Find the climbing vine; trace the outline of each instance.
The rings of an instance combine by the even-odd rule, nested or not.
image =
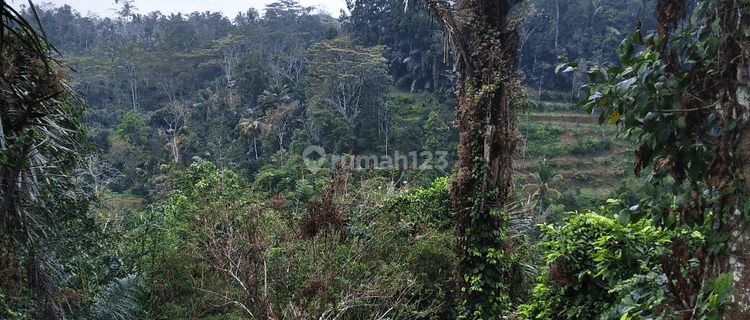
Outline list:
[[[510,230],[506,227],[507,213],[513,208],[511,195],[513,162],[512,157],[517,141],[514,131],[513,108],[521,90],[514,66],[519,40],[518,30],[521,20],[509,15],[513,6],[520,1],[470,0],[457,1],[455,8],[446,2],[434,0],[425,0],[426,4],[446,32],[446,53],[449,46],[455,64],[457,108],[455,124],[460,131],[460,140],[458,148],[458,161],[450,190],[457,235],[460,239],[457,250],[462,259],[458,267],[458,282],[461,317],[475,319],[498,319],[511,310],[513,287],[522,283],[523,275],[518,273],[519,254],[518,247],[509,240]]]
[[[622,210],[620,218],[626,222],[637,222],[649,217],[656,226],[668,230],[695,229],[706,236],[705,242],[688,245],[674,241],[670,252],[661,257],[662,271],[669,280],[666,285],[674,299],[672,306],[686,319],[692,319],[700,307],[698,297],[717,276],[733,271],[735,289],[732,299],[740,305],[747,306],[750,299],[746,290],[750,284],[750,277],[745,269],[748,259],[744,253],[749,248],[746,237],[750,204],[747,192],[750,154],[748,149],[748,54],[750,47],[750,21],[747,17],[750,8],[746,1],[705,0],[698,3],[686,20],[688,2],[679,0],[660,0],[657,5],[657,33],[644,35],[639,26],[620,45],[620,66],[588,69],[587,98],[578,104],[591,113],[599,113],[599,124],[608,123],[619,126],[623,135],[638,142],[640,146],[635,153],[634,174],[639,175],[647,166],[653,166],[645,187],[648,197],[642,199],[637,210]],[[729,317],[748,313],[747,308],[727,310],[724,316]],[[559,68],[578,68],[578,64],[565,61]]]

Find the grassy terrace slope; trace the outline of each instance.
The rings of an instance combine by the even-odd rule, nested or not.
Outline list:
[[[559,199],[554,191],[550,192],[536,210],[547,213],[547,220],[557,220],[564,211],[582,211],[599,206],[609,197],[617,197],[624,193],[628,202],[632,204],[637,203],[639,192],[632,168],[634,159],[634,144],[617,136],[619,129],[613,124],[598,125],[596,116],[591,116],[574,109],[570,103],[544,101],[537,104],[539,108],[523,115],[519,125],[519,132],[525,139],[519,150],[515,161],[517,172],[517,185],[521,188],[527,185],[523,193],[527,198],[540,188],[531,186],[546,183],[552,189],[559,191]]]

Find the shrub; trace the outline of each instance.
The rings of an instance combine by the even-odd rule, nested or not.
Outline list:
[[[590,139],[583,140],[581,139],[577,139],[575,144],[570,150],[570,154],[577,156],[583,156],[596,154],[602,152],[608,151],[612,148],[612,144],[610,140]]]
[[[407,221],[431,227],[436,227],[443,230],[451,230],[451,203],[448,192],[448,182],[447,178],[443,177],[434,180],[429,189],[412,189],[407,193],[403,193],[397,196],[385,206],[388,210],[398,212],[401,217]]]
[[[546,91],[546,90],[541,92],[540,98],[543,100],[561,102],[566,102],[570,100],[570,93],[566,91]]]
[[[565,205],[565,209],[569,211],[586,211],[594,209],[599,205],[603,204],[602,197],[590,190],[584,189],[571,189],[564,191],[561,198],[556,201],[559,203]]]
[[[619,319],[634,308],[621,308],[620,304],[630,302],[637,294],[636,305],[647,303],[648,308],[637,309],[639,316],[650,316],[660,306],[665,308],[669,299],[666,287],[661,286],[660,256],[669,251],[668,244],[672,236],[642,221],[635,224],[621,224],[615,215],[610,214],[606,208],[602,208],[604,215],[593,212],[580,215],[569,214],[568,223],[561,227],[547,225],[541,226],[548,239],[541,245],[546,248],[547,267],[540,277],[541,283],[533,290],[531,303],[518,307],[523,319]]]
[[[580,172],[576,172],[574,175],[574,180],[577,181],[584,181],[588,180],[588,179],[587,175],[584,175],[584,174]]]
[[[534,157],[544,155],[552,157],[562,156],[568,152],[559,143],[560,136],[562,135],[563,131],[562,129],[549,123],[543,122],[532,122],[519,124],[518,130],[524,137],[528,144],[528,155]]]

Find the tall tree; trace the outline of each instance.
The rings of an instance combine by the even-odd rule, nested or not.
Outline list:
[[[346,2],[351,15],[346,18],[344,26],[354,35],[355,43],[364,46],[384,45],[391,49],[384,52],[384,57],[388,59],[389,71],[394,80],[394,85],[401,90],[408,90],[412,92],[424,90],[433,92],[445,86],[452,85],[448,80],[449,67],[442,59],[444,52],[442,32],[427,8],[400,0],[358,0]]]
[[[458,148],[458,159],[450,193],[457,224],[456,230],[460,239],[459,249],[463,257],[458,270],[465,301],[464,316],[472,318],[499,319],[510,307],[510,291],[517,280],[511,278],[513,266],[508,262],[512,257],[505,242],[504,229],[505,211],[511,208],[512,158],[516,145],[513,123],[514,90],[519,90],[514,65],[519,38],[518,33],[519,21],[510,18],[509,14],[515,1],[498,0],[458,0],[456,9],[447,6],[445,2],[434,0],[424,0],[431,12],[443,27],[446,34],[446,45],[451,44],[458,80],[456,85],[457,107],[456,125],[460,131],[460,140]]]
[[[389,0],[346,0],[347,8],[351,13],[349,20],[351,24],[352,31],[360,36],[359,43],[365,46],[372,46],[382,44],[387,44],[389,41],[385,39],[392,37],[392,11],[391,5],[393,1]]]
[[[667,287],[674,297],[671,307],[684,318],[693,318],[709,312],[704,306],[711,305],[712,311],[731,300],[741,308],[725,310],[724,317],[728,319],[747,318],[750,313],[750,260],[745,253],[750,249],[750,238],[747,231],[750,208],[750,150],[750,100],[748,96],[750,35],[744,31],[750,29],[749,7],[747,3],[723,0],[704,0],[696,5],[689,18],[685,19],[691,4],[683,0],[659,0],[656,7],[657,33],[645,36],[639,28],[623,42],[620,48],[622,67],[589,70],[590,82],[587,99],[581,102],[591,112],[595,109],[603,109],[598,121],[622,124],[626,134],[637,139],[641,145],[635,153],[635,174],[653,163],[653,172],[645,189],[648,193],[636,213],[626,215],[633,221],[649,217],[662,228],[676,230],[694,230],[706,236],[706,241],[691,245],[679,238],[673,239],[672,252],[662,257],[663,271],[668,280]],[[715,278],[721,274],[732,276],[735,288],[734,292],[713,293]]]
[[[371,107],[380,104],[385,97],[385,93],[390,80],[385,67],[385,60],[381,54],[384,48],[380,46],[365,48],[353,45],[352,40],[344,36],[340,36],[333,40],[321,42],[314,45],[309,49],[308,53],[313,59],[310,63],[310,94],[319,102],[328,106],[355,127],[359,122],[364,107]]]
[[[246,134],[262,133],[267,134],[274,133],[278,140],[279,150],[284,150],[284,138],[292,125],[291,121],[294,113],[298,108],[300,104],[298,100],[293,100],[287,87],[282,87],[273,86],[269,90],[265,90],[259,97],[260,102],[266,111],[264,116],[259,119],[254,120],[246,118],[241,118],[236,128]],[[257,152],[255,145],[254,148]]]
[[[577,93],[581,81],[572,77],[562,77],[553,73],[555,67],[558,63],[556,56],[565,55],[571,60],[589,60],[601,64],[615,64],[618,58],[616,50],[622,36],[638,22],[642,22],[644,30],[655,30],[654,6],[657,1],[619,0],[538,0],[528,3],[530,11],[525,23],[522,43],[519,54],[518,69],[525,73],[527,81],[532,81],[541,89],[564,90],[573,87]]]

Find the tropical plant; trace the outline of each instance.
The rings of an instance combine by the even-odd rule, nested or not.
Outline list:
[[[526,203],[530,203],[534,202],[534,210],[537,214],[542,213],[542,210],[546,210],[549,204],[546,200],[550,197],[558,200],[563,195],[556,189],[552,187],[563,179],[562,175],[558,174],[547,165],[545,160],[539,161],[532,169],[535,171],[529,172],[529,175],[534,182],[526,184],[521,187],[521,193],[527,195]],[[544,215],[535,217],[540,220],[538,222],[544,221],[545,217]]]
[[[664,257],[697,246],[706,247],[706,236],[699,231],[687,229],[674,231],[653,227],[649,221],[629,222],[629,218],[623,210],[614,215],[612,209],[620,209],[624,203],[620,200],[609,200],[610,206],[598,208],[599,213],[591,212],[584,214],[568,213],[567,224],[558,227],[550,225],[541,226],[546,235],[545,241],[541,244],[545,248],[547,265],[540,277],[540,282],[533,291],[531,302],[518,308],[521,319],[673,319],[688,315],[697,319],[717,319],[729,300],[732,282],[728,273],[709,279],[697,294],[696,308],[686,312],[679,311],[683,306],[675,302],[671,292],[674,285],[668,282],[668,270],[663,269]],[[691,274],[700,272],[699,261],[694,261],[685,266],[684,272]],[[697,289],[699,284],[692,284]]]
[[[0,267],[3,271],[0,281],[1,302],[0,317],[62,319],[71,316],[90,315],[89,305],[126,297],[112,291],[101,300],[85,296],[99,291],[108,281],[97,276],[102,265],[96,262],[110,249],[96,244],[104,238],[91,218],[87,216],[90,193],[77,188],[75,174],[88,148],[85,127],[81,121],[85,106],[67,80],[64,72],[50,56],[52,49],[47,42],[41,25],[38,32],[3,0],[0,9],[0,67],[3,71],[0,81],[0,193]],[[96,310],[107,311],[112,318],[127,318],[138,304],[134,299],[126,299],[119,303],[110,304],[111,310],[100,304]],[[37,12],[30,1],[31,11]],[[95,261],[85,261],[87,256]]]
[[[597,109],[600,124],[609,123],[621,125],[623,134],[641,144],[635,153],[634,174],[639,175],[644,168],[653,164],[653,171],[644,187],[646,195],[635,212],[623,211],[628,220],[635,222],[649,218],[663,228],[676,231],[697,228],[706,235],[707,243],[675,250],[664,258],[667,285],[682,315],[705,309],[704,299],[711,279],[733,271],[736,289],[732,294],[732,300],[746,304],[748,299],[738,292],[746,292],[750,275],[746,270],[747,262],[731,258],[735,251],[749,246],[746,228],[748,221],[746,213],[750,211],[748,153],[750,134],[748,130],[748,74],[736,70],[747,70],[747,48],[750,44],[750,36],[736,30],[746,30],[750,25],[750,20],[747,16],[748,4],[721,0],[707,0],[697,3],[688,16],[687,2],[678,0],[659,1],[656,8],[657,33],[645,34],[640,25],[620,45],[620,66],[605,68],[596,67],[588,70],[587,97],[578,104],[592,114]],[[730,318],[748,317],[748,308],[728,311],[723,316]],[[685,273],[686,261],[698,261],[702,272]],[[568,61],[563,57],[565,64],[558,66],[558,70],[579,67],[577,63]]]
[[[616,216],[612,215],[606,207],[601,207],[602,214],[591,212],[584,214],[569,213],[567,223],[562,226],[541,225],[547,237],[541,245],[545,248],[547,266],[540,276],[541,283],[537,285],[532,294],[532,300],[526,305],[518,307],[523,319],[607,319],[608,310],[617,308],[631,291],[640,294],[634,302],[640,304],[648,301],[654,308],[667,308],[669,300],[667,291],[659,285],[647,287],[650,282],[640,283],[645,286],[629,287],[627,291],[623,287],[623,281],[627,282],[643,274],[649,274],[651,281],[657,282],[663,276],[659,269],[661,255],[668,251],[670,235],[649,225],[645,222],[629,225],[620,224]],[[652,309],[638,315],[644,318],[648,316]],[[657,300],[650,300],[648,295],[652,295]],[[620,319],[621,314],[614,319]],[[665,276],[661,284],[666,280]]]
[[[136,314],[141,311],[141,302],[143,294],[143,285],[140,278],[135,273],[121,278],[117,278],[112,282],[107,285],[101,295],[92,306],[90,313],[92,318],[97,320],[114,319],[120,320],[133,319]]]
[[[312,103],[329,107],[339,116],[343,118],[353,126],[357,126],[361,121],[361,116],[366,107],[372,108],[382,103],[385,97],[387,87],[391,80],[385,65],[386,59],[381,55],[385,47],[379,46],[365,48],[353,45],[352,39],[343,35],[332,40],[321,42],[314,45],[307,51],[312,60],[309,66],[310,95],[314,97]]]

